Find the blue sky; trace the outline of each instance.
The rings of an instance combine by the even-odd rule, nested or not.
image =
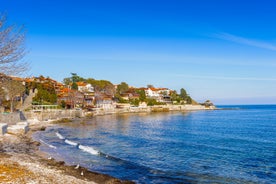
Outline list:
[[[8,14],[8,23],[24,24],[27,30],[26,44],[29,52],[25,59],[31,63],[31,69],[28,75],[42,75],[51,77],[60,81],[72,72],[87,78],[106,79],[116,84],[124,81],[131,85],[139,87],[151,84],[157,87],[166,87],[177,90],[184,87],[192,97],[199,101],[209,99],[218,104],[276,104],[276,13],[275,9],[276,3],[270,0],[254,0],[248,1],[226,0],[80,0],[57,0],[53,1],[45,0],[0,0],[0,11]]]

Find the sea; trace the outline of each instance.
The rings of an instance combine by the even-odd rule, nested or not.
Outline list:
[[[61,160],[70,165],[80,165],[92,171],[110,175],[123,180],[129,180],[139,183],[167,184],[184,183],[276,183],[276,105],[238,105],[234,106],[218,106],[219,110],[214,110],[183,112],[149,113],[123,114],[98,116],[69,123],[60,124],[33,135],[34,139],[41,142],[40,150],[46,153],[57,160]]]

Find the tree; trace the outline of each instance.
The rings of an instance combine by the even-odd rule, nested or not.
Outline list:
[[[3,82],[3,88],[6,93],[6,94],[8,98],[7,100],[10,102],[10,110],[12,113],[14,109],[14,105],[16,101],[20,100],[23,95],[23,94],[25,91],[25,86],[21,83],[23,82],[16,81],[11,79]]]
[[[180,103],[181,99],[179,95],[178,95],[176,91],[171,91],[170,93],[171,99],[173,103]]]
[[[11,26],[6,25],[6,16],[4,15],[0,15],[0,73],[2,73],[8,75],[16,75],[20,74],[24,72],[28,69],[28,64],[22,60],[26,53],[25,44],[25,33],[24,28],[23,26],[17,27],[14,25],[9,25]]]
[[[180,92],[180,96],[182,99],[186,99],[188,95],[187,94],[186,90],[183,88],[181,88]]]
[[[65,85],[70,85],[71,81],[71,78],[65,78],[64,77],[63,82]]]
[[[65,78],[63,79],[63,83],[66,85],[71,85],[72,89],[73,89],[77,90],[78,88],[77,84],[75,83],[80,82],[82,82],[87,81],[85,79],[77,75],[77,73],[71,73],[71,77]]]
[[[186,99],[187,103],[188,104],[192,104],[193,102],[192,98],[189,96],[188,95]]]
[[[57,100],[57,95],[56,93],[54,84],[49,81],[51,80],[44,80],[44,82],[42,83],[35,83],[37,82],[27,84],[27,88],[30,89],[36,88],[38,92],[37,93],[33,99],[33,101],[34,101],[40,104],[56,104]],[[44,78],[42,75],[41,78]]]
[[[122,83],[118,85],[117,88],[117,92],[118,94],[122,94],[129,90],[129,85],[125,82],[120,82]]]
[[[141,102],[145,102],[146,100],[146,95],[144,90],[141,90],[139,89],[135,91],[138,95],[139,93],[139,99]]]
[[[76,82],[73,82],[72,85],[72,89],[74,90],[78,90],[78,86]]]
[[[149,84],[148,83],[147,88],[153,88],[155,87],[151,84]]]
[[[101,96],[103,94],[111,96],[114,96],[115,92],[115,90],[114,86],[111,82],[106,80],[102,80],[88,79],[87,82],[91,84],[94,87],[95,93],[97,96]]]
[[[73,83],[76,82],[82,82],[87,81],[85,79],[77,75],[77,73],[71,73],[71,80]]]

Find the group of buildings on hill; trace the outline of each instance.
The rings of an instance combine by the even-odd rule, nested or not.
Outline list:
[[[104,89],[100,89],[96,86],[84,81],[76,82],[77,88],[73,89],[71,84],[66,85],[50,78],[41,76],[39,77],[23,78],[15,77],[11,77],[11,79],[19,82],[24,85],[26,89],[24,93],[18,94],[16,101],[21,101],[22,104],[30,94],[33,93],[32,99],[31,100],[33,105],[50,104],[60,105],[64,108],[70,109],[75,108],[85,108],[89,109],[94,108],[101,108],[106,109],[119,108],[125,105],[145,106],[149,105],[144,99],[150,99],[159,104],[170,104],[174,103],[171,94],[176,92],[166,88],[157,88],[150,86],[145,88],[141,88],[129,87],[119,94],[116,92],[119,85],[113,85],[113,89],[109,90],[108,92]],[[0,106],[3,105],[2,101],[9,100],[9,98],[0,97]],[[185,100],[180,103],[187,103]],[[6,97],[9,96],[7,92]],[[144,100],[141,100],[143,96]]]

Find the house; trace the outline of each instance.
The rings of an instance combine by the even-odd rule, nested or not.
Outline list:
[[[114,102],[112,97],[107,95],[99,95],[101,96],[97,96],[96,101],[96,108],[101,108],[105,110],[111,110],[115,109],[116,105]]]
[[[92,85],[85,82],[76,82],[76,83],[78,87],[78,91],[82,93],[84,97],[83,101],[83,105],[81,106],[89,108],[94,106],[95,98],[94,87]]]
[[[124,93],[120,96],[125,100],[129,100],[138,99],[140,98],[140,95],[134,92],[129,91]]]
[[[94,92],[94,87],[92,85],[85,82],[78,82],[76,83],[78,87],[78,91],[83,92]]]
[[[144,90],[147,97],[150,98],[156,99],[159,102],[163,102],[168,101],[169,93],[170,95],[170,90],[167,88],[145,88]]]
[[[83,93],[84,95],[83,107],[89,108],[94,107],[95,101],[95,96],[94,92],[92,93]]]
[[[65,89],[62,89],[60,94],[58,96],[58,103],[60,104],[65,103],[65,106],[70,109],[71,108],[82,107],[84,102],[84,94],[76,90],[74,90],[67,88],[63,88]]]

